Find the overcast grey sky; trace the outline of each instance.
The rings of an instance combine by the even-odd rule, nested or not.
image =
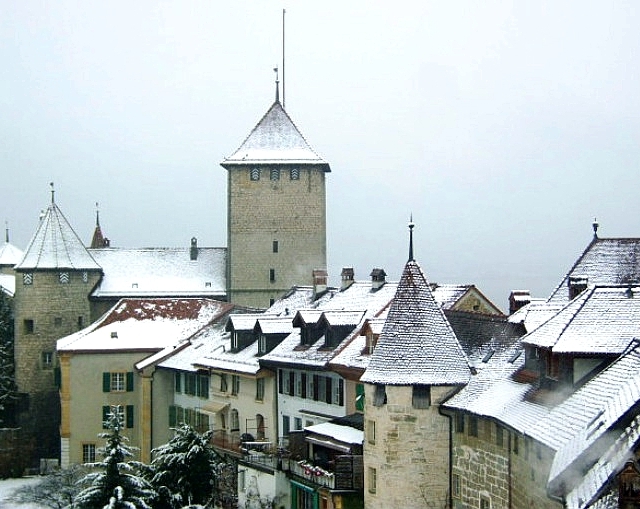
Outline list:
[[[9,222],[12,243],[24,249],[35,230],[39,213],[50,201],[48,182],[55,181],[56,201],[80,237],[89,243],[95,220],[95,202],[100,202],[101,226],[115,247],[187,246],[192,235],[203,245],[226,246],[226,173],[218,163],[237,148],[274,100],[274,66],[280,62],[282,7],[286,7],[286,108],[311,145],[332,165],[327,187],[329,273],[336,284],[341,266],[353,265],[358,279],[367,278],[375,265],[397,279],[407,257],[407,221],[412,212],[416,223],[415,254],[431,282],[474,283],[504,310],[510,289],[525,288],[546,297],[589,242],[593,217],[598,217],[602,237],[640,236],[639,192],[640,176],[640,4],[636,1],[393,2],[158,1],[62,1],[4,0],[0,5],[0,165],[1,171],[0,218]]]

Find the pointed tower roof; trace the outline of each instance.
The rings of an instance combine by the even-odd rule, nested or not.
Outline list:
[[[443,312],[434,299],[429,284],[417,262],[411,259],[406,263],[392,304],[368,367],[361,378],[363,382],[390,385],[460,385],[468,383],[471,371],[468,360]]]
[[[321,165],[326,172],[330,171],[329,164],[312,149],[286,112],[277,97],[276,100],[240,146],[233,154],[225,159],[221,164],[225,169],[237,165],[272,164],[306,164]]]
[[[5,242],[0,248],[0,267],[5,266],[9,266],[13,267],[15,265],[22,259],[23,253],[20,249],[13,245],[9,241],[9,230],[6,226]]]
[[[89,248],[96,249],[109,247],[110,243],[109,239],[105,238],[102,232],[99,219],[99,214],[98,205],[96,202],[96,227],[95,227],[91,243]]]
[[[42,217],[38,227],[21,261],[17,265],[15,269],[102,269],[89,253],[52,198],[51,203]]]

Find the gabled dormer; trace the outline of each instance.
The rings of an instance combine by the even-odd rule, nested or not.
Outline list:
[[[254,330],[258,319],[264,315],[260,314],[232,314],[227,321],[225,328],[226,331],[231,333],[231,351],[237,352],[245,348],[254,342],[257,338]]]
[[[371,355],[373,352],[383,328],[385,320],[380,318],[366,320],[361,329],[360,335],[366,338],[365,346],[362,352],[363,355]]]
[[[254,334],[258,339],[258,355],[263,355],[268,353],[279,344],[288,336],[293,332],[293,325],[291,317],[262,317],[257,320],[254,329]]]
[[[341,310],[337,311],[325,311],[319,319],[318,326],[321,329],[325,339],[323,348],[334,348],[340,344],[354,329],[360,322],[364,315],[364,311],[348,311]]]
[[[294,328],[300,328],[300,346],[309,346],[315,343],[322,336],[323,331],[319,326],[319,320],[322,314],[322,311],[314,310],[301,310],[296,313],[292,323]]]

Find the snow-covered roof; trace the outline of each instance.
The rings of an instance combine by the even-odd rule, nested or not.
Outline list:
[[[56,204],[52,202],[41,219],[37,229],[28,246],[21,260],[16,265],[16,270],[45,269],[72,269],[101,270],[100,266],[87,250]]]
[[[634,338],[640,338],[640,287],[636,286],[593,286],[584,291],[554,316],[536,329],[522,338],[522,343],[545,348],[550,348],[556,353],[612,354],[621,354]]]
[[[550,303],[545,300],[536,299],[523,306],[508,317],[508,320],[513,323],[522,323],[527,332],[531,332],[558,312],[567,302],[558,302]]]
[[[269,164],[294,164],[319,165],[326,171],[330,171],[329,164],[312,149],[284,109],[278,100],[269,109],[237,150],[220,164],[226,168],[238,165]]]
[[[18,248],[7,241],[0,248],[0,266],[7,266],[12,267],[18,263],[22,258],[24,254],[23,251]]]
[[[0,273],[0,291],[2,291],[9,296],[13,296],[15,293],[15,276],[11,274],[4,274]]]
[[[369,365],[361,378],[362,382],[395,385],[425,384],[432,385],[455,385],[468,383],[470,375],[469,362],[441,308],[434,299],[428,282],[417,262],[411,260],[406,264],[383,329],[371,358]]]
[[[473,285],[445,284],[432,283],[430,286],[432,294],[435,300],[440,303],[441,307],[444,309],[451,309],[459,300]]]
[[[257,319],[257,326],[263,334],[290,334],[293,330],[292,317],[278,317],[264,316]]]
[[[190,260],[190,248],[102,248],[88,250],[103,269],[104,275],[98,286],[91,295],[95,298],[147,297],[181,296],[190,297],[224,297],[226,293],[226,248],[198,248],[198,257],[194,260]]]
[[[208,299],[122,299],[106,314],[87,328],[58,340],[57,349],[62,352],[144,351],[157,351],[171,345],[176,345],[185,340],[229,309],[230,304]]]
[[[364,440],[364,432],[350,426],[341,425],[330,422],[325,422],[309,426],[304,428],[306,432],[322,435],[347,444],[357,444],[362,445]]]
[[[226,330],[229,331],[233,330],[236,331],[253,331],[257,322],[258,318],[265,317],[264,313],[248,313],[244,314],[240,313],[237,314],[235,313],[230,315],[226,326]]]
[[[548,300],[552,302],[565,302],[569,300],[568,282],[573,278],[578,278],[584,280],[591,285],[611,285],[626,284],[640,281],[640,238],[599,238],[594,238],[563,279],[552,293]]]

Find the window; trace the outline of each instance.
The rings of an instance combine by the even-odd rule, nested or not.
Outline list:
[[[290,180],[299,180],[300,178],[300,172],[299,168],[291,168],[290,171]]]
[[[256,414],[256,424],[257,434],[256,436],[257,440],[264,440],[265,438],[265,423],[264,416],[260,414]]]
[[[504,445],[504,428],[498,424],[496,424],[496,443],[499,447],[503,447]]]
[[[344,404],[344,382],[342,379],[338,379],[337,384],[334,384],[333,404],[341,406],[345,405]]]
[[[302,393],[302,379],[300,375],[302,375],[299,373],[295,373],[295,396],[297,397],[301,397]]]
[[[387,401],[386,390],[384,385],[380,384],[376,384],[375,388],[373,405],[377,407],[383,406]]]
[[[453,474],[452,477],[452,491],[453,497],[458,498],[460,497],[461,491],[461,482],[459,474]]]
[[[260,179],[260,169],[259,167],[255,167],[250,169],[250,180],[253,181],[259,181]]]
[[[33,334],[34,332],[34,320],[32,319],[26,319],[23,321],[24,329],[24,333],[27,334]]]
[[[49,351],[43,351],[41,355],[41,364],[43,369],[49,369],[52,367],[53,363],[53,352]]]
[[[232,375],[232,389],[231,391],[232,395],[238,395],[240,391],[240,377],[237,375]]]
[[[261,355],[265,354],[267,352],[266,339],[266,335],[262,334],[261,334],[258,339],[258,354]]]
[[[274,253],[278,253],[279,251],[279,242],[276,240],[274,240],[272,244],[272,252]]]
[[[374,467],[369,467],[368,470],[368,489],[370,493],[376,493],[377,487],[377,471]]]
[[[280,179],[280,169],[278,168],[271,168],[270,171],[270,180],[272,181],[276,181]]]
[[[270,282],[275,282],[275,269],[271,268],[269,270],[269,278]]]
[[[59,275],[59,280],[60,284],[68,284],[70,281],[70,276],[68,272],[60,272]]]
[[[182,383],[182,373],[176,372],[174,374],[174,381],[175,393],[181,393],[182,391],[182,387],[181,389]]]
[[[237,483],[238,487],[238,491],[241,492],[245,490],[245,486],[246,482],[245,480],[246,470],[238,470]]]
[[[110,392],[125,392],[125,372],[115,372],[111,373],[111,377]]]
[[[115,406],[102,406],[102,414],[103,428],[107,429],[111,413],[115,412],[118,418],[118,421],[127,428],[134,428],[134,405],[128,405],[124,406],[119,405]]]
[[[61,327],[62,325],[62,318],[60,317],[55,317],[54,320],[54,326],[57,327]]]
[[[33,283],[33,274],[31,273],[23,273],[23,285],[32,285]]]
[[[236,409],[232,409],[231,414],[230,421],[231,431],[239,431],[240,429],[239,416],[238,410]]]
[[[84,325],[84,317],[82,316],[78,316],[77,324],[78,328],[78,330],[82,329]]]
[[[455,415],[455,431],[459,433],[465,432],[464,431],[464,414],[460,413],[459,413]]]
[[[480,496],[480,509],[491,509],[490,499],[484,496]]]
[[[469,436],[478,437],[478,418],[475,416],[469,416],[469,428],[468,432]]]
[[[517,435],[515,433],[513,436],[513,450],[514,454],[518,455],[519,453],[519,440]]]
[[[294,429],[297,430],[302,430],[302,419],[299,417],[295,417],[294,420]]]
[[[95,462],[96,458],[96,448],[95,444],[82,444],[83,459],[83,463],[91,463]]]
[[[197,392],[197,375],[194,373],[184,373],[184,390],[185,394],[191,395],[195,396]]]
[[[317,380],[316,378],[317,384],[318,396],[317,400],[320,401],[326,401],[326,387],[325,377],[321,376],[318,376]]]
[[[103,372],[103,392],[129,392],[133,391],[133,372]]]
[[[288,436],[290,433],[290,417],[286,415],[283,415],[283,436]]]
[[[228,385],[227,378],[226,374],[220,374],[220,392],[227,392],[228,390]]]
[[[367,420],[366,423],[366,434],[368,443],[373,444],[375,444],[376,440],[376,424],[374,420]]]
[[[430,407],[430,386],[426,385],[414,385],[412,389],[412,404],[413,408],[420,409],[425,409]]]
[[[265,379],[263,378],[258,378],[256,381],[256,400],[261,401],[265,400],[264,399],[265,387]]]

